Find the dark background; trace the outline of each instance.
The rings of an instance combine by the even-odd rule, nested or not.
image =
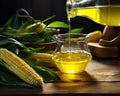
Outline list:
[[[23,8],[28,11],[30,15],[36,19],[38,19],[42,20],[48,17],[55,15],[56,16],[53,20],[52,18],[53,22],[54,20],[58,20],[63,21],[67,23],[66,6],[66,0],[0,0],[0,27],[2,27],[8,19],[9,18],[15,14],[17,9],[22,8]],[[72,24],[72,28],[81,27],[85,28],[84,29],[83,32],[86,33],[88,33],[96,30],[100,30],[102,31],[104,27],[104,26],[97,24],[94,22],[86,18],[81,17],[77,17],[71,20]]]

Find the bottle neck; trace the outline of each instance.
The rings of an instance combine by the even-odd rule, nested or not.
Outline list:
[[[76,5],[76,0],[67,0],[66,6],[66,10],[68,17],[72,18],[76,16],[76,15],[73,11]]]
[[[110,5],[110,1],[108,0],[101,0],[103,1],[99,0],[67,0],[66,7],[66,11],[68,15],[68,17],[73,18],[76,16],[76,11],[74,10],[81,8],[89,8],[92,7],[90,8],[94,7],[98,7],[106,5]]]

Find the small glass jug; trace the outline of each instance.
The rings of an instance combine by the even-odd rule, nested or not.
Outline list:
[[[57,46],[53,54],[53,57],[52,58],[56,65],[59,70],[64,73],[78,73],[83,72],[88,64],[91,60],[92,57],[88,47],[87,44],[87,40],[88,36],[85,34],[81,34],[66,33],[62,34],[54,35],[54,39],[56,40],[57,44]]]

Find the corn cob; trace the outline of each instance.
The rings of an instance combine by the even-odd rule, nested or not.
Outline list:
[[[30,58],[34,58],[44,60],[44,61],[49,63],[55,66],[54,61],[52,59],[52,54],[46,53],[36,53],[32,54]]]
[[[43,87],[43,79],[34,71],[35,70],[31,68],[26,62],[16,55],[14,54],[10,51],[4,48],[1,48],[0,51],[0,59],[2,59],[7,65],[9,70],[13,72],[15,74],[20,78],[26,82],[32,85],[39,87]]]
[[[36,22],[36,23],[30,25],[26,27],[23,31],[24,32],[29,32],[31,30],[29,29],[35,28],[34,30],[32,31],[37,32],[38,32],[38,33],[43,31],[45,29],[46,25],[44,23],[40,22]],[[36,25],[40,25],[38,26]],[[37,28],[34,27],[36,27],[37,26]]]
[[[100,31],[96,31],[89,33],[88,36],[89,37],[87,41],[88,42],[98,42],[102,37],[102,32]]]

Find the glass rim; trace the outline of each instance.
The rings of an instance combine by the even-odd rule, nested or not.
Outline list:
[[[54,39],[62,41],[60,40],[71,40],[75,38],[81,38],[78,40],[82,39],[80,40],[85,40],[89,38],[90,37],[86,34],[82,33],[61,33],[63,34],[58,34],[54,35]]]
[[[81,36],[87,36],[87,34],[83,33],[59,33],[61,34],[57,34],[57,36],[64,36],[71,35],[75,35],[78,36],[76,35]]]

